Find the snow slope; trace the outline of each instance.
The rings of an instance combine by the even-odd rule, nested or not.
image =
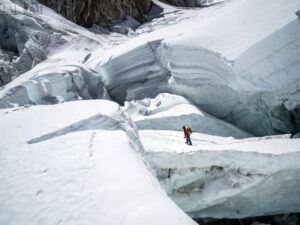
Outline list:
[[[193,132],[192,137],[193,146],[186,145],[183,139],[183,133],[174,131],[140,131],[141,140],[146,149],[145,157],[156,171],[158,178],[168,194],[184,211],[194,218],[203,218],[207,217],[220,218],[240,218],[299,212],[300,202],[300,178],[299,174],[300,168],[299,164],[300,156],[300,139],[290,140],[288,135],[238,140],[228,138],[206,135]]]
[[[61,104],[53,106],[34,106],[27,108],[20,108],[0,110],[1,121],[0,128],[3,132],[0,141],[0,180],[0,224],[19,224],[92,224],[159,224],[196,224],[181,211],[164,193],[149,167],[141,158],[142,147],[133,124],[125,113],[121,111],[117,104],[103,100],[96,101],[83,101]]]

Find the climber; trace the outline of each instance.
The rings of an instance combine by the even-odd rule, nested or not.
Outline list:
[[[186,139],[186,143],[190,145],[192,145],[192,143],[190,137],[190,136],[192,132],[191,128],[188,126],[183,126],[184,134],[184,138]]]

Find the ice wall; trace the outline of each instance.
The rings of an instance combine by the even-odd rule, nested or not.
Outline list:
[[[290,111],[290,116],[292,124],[291,132],[299,132],[300,128],[300,95],[299,97],[300,89],[300,77],[299,73],[300,69],[300,23],[298,19],[295,20],[287,24],[277,31],[267,37],[250,48],[237,59],[234,67],[237,71],[239,75],[255,86],[265,90],[271,91],[277,94],[284,101],[284,107]]]
[[[192,125],[193,132],[201,133],[225,137],[233,137],[239,139],[251,136],[249,133],[239,129],[232,125],[207,114],[200,110],[193,104],[183,97],[166,93],[161,93],[155,99],[147,98],[140,100],[134,100],[129,102],[125,102],[125,106],[123,108],[131,117],[140,131],[145,130],[166,131],[170,130],[177,131],[182,131],[182,125]]]
[[[110,94],[114,99],[121,103],[125,100],[137,99],[141,99],[148,96],[153,97],[159,93],[164,92],[172,93],[186,97],[202,109],[216,117],[227,121],[256,135],[261,135],[274,134],[282,132],[289,132],[292,128],[288,111],[276,95],[269,91],[257,88],[239,77],[230,63],[216,53],[200,47],[192,47],[181,42],[156,40],[137,45],[132,45],[128,44],[129,47],[118,50],[113,50],[99,58],[95,58],[87,64],[91,66],[102,76],[105,86],[107,86]]]
[[[192,138],[194,147],[186,149],[180,147],[180,143],[170,143],[173,133],[163,133],[159,135],[163,140],[156,144],[147,140],[150,134],[142,134],[141,138],[147,151],[145,157],[157,173],[157,177],[168,194],[182,209],[194,218],[240,218],[299,212],[300,202],[299,186],[300,182],[299,171],[299,140],[291,140],[286,136],[246,139],[241,141],[229,140],[224,140],[214,137],[210,141],[203,136],[199,137],[193,133]],[[169,145],[163,145],[168,140]]]

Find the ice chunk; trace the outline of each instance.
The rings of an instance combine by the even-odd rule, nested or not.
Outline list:
[[[147,98],[143,100],[132,101],[130,102],[125,102],[125,106],[124,109],[129,113],[139,130],[174,130],[181,131],[183,125],[188,125],[192,126],[193,132],[197,132],[202,133],[219,136],[231,136],[237,138],[245,138],[251,136],[250,134],[237,128],[232,125],[211,116],[203,112],[186,99],[184,97],[165,93],[158,95],[156,98],[152,99]]]
[[[39,104],[53,104],[67,101],[98,98],[109,99],[107,92],[103,84],[100,76],[96,73],[80,65],[68,65],[56,66],[50,65],[44,68],[30,71],[26,74],[7,85],[4,89],[0,91],[0,108],[12,107],[12,105]]]

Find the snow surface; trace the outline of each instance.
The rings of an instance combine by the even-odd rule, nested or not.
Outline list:
[[[299,20],[294,13],[300,9],[300,0],[240,0],[224,1],[212,7],[201,9],[186,9],[173,7],[154,1],[159,7],[148,15],[148,22],[124,35],[108,31],[96,25],[87,30],[68,21],[45,6],[42,14],[35,10],[25,11],[21,2],[5,0],[17,12],[12,15],[10,7],[0,7],[1,24],[5,24],[9,32],[1,29],[0,34],[15,36],[7,40],[10,48],[18,51],[17,55],[6,49],[0,49],[0,64],[5,66],[5,73],[12,71],[14,80],[0,89],[0,128],[2,132],[0,140],[0,224],[195,224],[164,193],[144,157],[149,161],[166,193],[186,212],[193,217],[235,218],[295,212],[299,212],[300,204],[299,154],[300,146],[298,139],[289,139],[287,135],[259,137],[250,137],[287,133],[300,129],[299,56]],[[190,125],[194,131],[192,135],[193,146],[185,145],[181,129],[183,125]],[[124,105],[121,110],[117,104],[104,100],[92,101],[93,97],[116,101]],[[1,47],[8,44],[0,38]],[[125,21],[117,30],[127,25]],[[62,104],[45,106],[40,105],[61,103]]]
[[[0,224],[8,224],[102,224],[196,224],[181,211],[166,195],[155,178],[151,170],[141,157],[142,148],[135,129],[128,117],[116,104],[108,101],[97,101],[82,101],[51,106],[37,106],[4,110],[0,110],[1,120],[0,129],[6,132],[1,133],[0,146],[0,180]]]

